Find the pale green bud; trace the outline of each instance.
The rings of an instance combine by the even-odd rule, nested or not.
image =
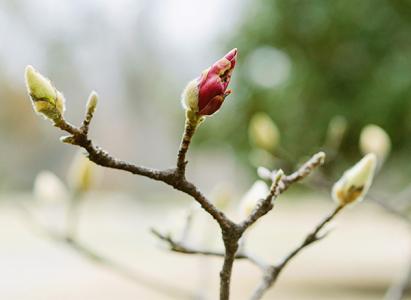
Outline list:
[[[351,168],[345,172],[341,178],[334,184],[332,191],[332,196],[335,201],[341,205],[344,205],[352,203],[361,201],[364,197],[368,191],[372,182],[374,175],[377,162],[376,154],[370,153],[365,156]]]
[[[65,101],[64,97],[52,84],[49,79],[48,79],[35,70],[32,66],[28,65],[25,70],[25,77],[27,89],[32,101],[33,107],[35,112],[41,114],[47,118],[53,120],[58,120],[62,118],[64,113],[65,107]]]
[[[274,151],[279,144],[280,140],[280,133],[276,125],[268,115],[264,113],[256,113],[252,118],[249,125],[249,137],[252,143],[257,147],[265,150],[271,153]]]
[[[391,141],[389,136],[384,129],[376,125],[367,125],[362,129],[360,137],[360,149],[363,154],[375,153],[381,164],[389,154],[391,147]]]
[[[93,114],[95,110],[98,102],[98,94],[94,91],[92,91],[87,101],[86,108],[87,112]]]

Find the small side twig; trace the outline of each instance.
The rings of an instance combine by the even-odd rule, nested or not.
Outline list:
[[[288,254],[285,257],[281,262],[275,265],[269,266],[264,272],[263,278],[260,284],[257,288],[250,299],[257,300],[261,299],[266,291],[273,286],[281,272],[284,268],[291,260],[293,258],[306,247],[320,240],[326,236],[324,235],[319,235],[319,232],[345,207],[340,205],[335,208],[330,215],[329,215],[321,222],[315,227],[313,231],[308,234],[300,245],[293,250]]]
[[[255,256],[250,253],[242,251],[235,253],[234,259],[242,259],[247,260],[262,270],[263,274],[261,282],[250,298],[253,300],[260,300],[266,292],[274,285],[281,272],[292,259],[305,248],[314,243],[324,238],[327,234],[319,235],[320,231],[332,220],[340,213],[345,206],[338,206],[315,227],[305,238],[301,244],[287,254],[279,263],[272,265]],[[226,253],[219,251],[206,250],[189,246],[186,243],[180,242],[174,239],[169,235],[165,235],[154,229],[150,231],[157,237],[168,244],[168,250],[178,253],[220,257],[225,257]]]
[[[313,170],[324,162],[324,153],[321,152],[315,155],[295,172],[287,176],[280,172],[275,175],[268,195],[258,203],[256,207],[247,219],[237,224],[233,223],[226,227],[222,227],[222,229],[225,252],[218,252],[193,248],[188,246],[184,243],[176,241],[169,236],[163,235],[152,229],[152,233],[162,240],[168,243],[170,251],[187,254],[196,254],[210,256],[215,256],[224,257],[223,267],[220,273],[220,299],[229,299],[229,293],[230,281],[234,259],[246,259],[255,264],[263,270],[267,270],[270,266],[258,258],[247,253],[238,250],[239,244],[239,240],[245,231],[260,218],[269,212],[273,207],[273,202],[283,191],[287,190],[290,185],[303,179],[310,174]]]
[[[282,193],[288,189],[291,185],[304,179],[310,174],[319,166],[323,164],[325,159],[325,155],[322,151],[314,155],[295,172],[287,176],[275,176],[274,180],[269,193],[265,199],[259,203],[250,216],[239,225],[244,231],[248,228],[254,223],[261,217],[270,211],[273,207],[273,201]]]
[[[157,230],[153,228],[152,227],[151,232],[151,233],[157,237],[159,239],[167,243],[168,245],[168,249],[171,251],[179,253],[188,254],[195,254],[207,256],[211,256],[224,257],[224,253],[223,252],[207,250],[197,249],[184,244],[181,242],[174,240],[170,235],[166,235],[162,234]]]

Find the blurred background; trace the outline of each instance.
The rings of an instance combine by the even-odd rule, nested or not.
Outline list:
[[[57,1],[0,0],[0,224],[0,299],[184,299],[167,290],[170,285],[193,293],[192,299],[216,299],[220,260],[178,255],[159,249],[158,241],[148,232],[151,226],[179,235],[193,201],[162,184],[111,170],[93,169],[94,184],[82,192],[77,234],[80,240],[139,273],[138,280],[124,279],[103,267],[89,262],[65,244],[32,232],[36,225],[28,221],[27,212],[48,229],[64,231],[66,215],[72,205],[73,179],[67,177],[78,149],[59,142],[60,132],[33,112],[24,84],[24,67],[30,64],[47,76],[66,97],[66,118],[77,125],[81,122],[89,92],[96,90],[101,98],[89,133],[96,142],[116,157],[146,166],[165,168],[174,165],[184,123],[184,113],[180,103],[180,94],[186,83],[231,49],[237,47],[240,52],[230,87],[234,90],[220,111],[201,125],[189,155],[188,174],[214,201],[223,198],[229,214],[236,215],[241,197],[258,177],[256,170],[259,165],[269,169],[283,168],[288,173],[315,152],[324,151],[329,155],[326,165],[304,186],[295,187],[281,197],[279,207],[255,227],[249,239],[249,248],[274,262],[300,241],[332,206],[329,193],[332,183],[365,153],[376,152],[380,162],[376,180],[368,200],[344,213],[331,236],[303,253],[290,265],[266,299],[382,299],[392,283],[401,282],[409,268],[410,249],[411,165],[411,3],[406,0],[327,1],[323,0],[214,0],[204,1],[182,0]],[[189,235],[193,243],[220,248],[218,231],[203,212],[197,212]],[[245,299],[257,283],[260,275],[257,269],[241,261],[235,271],[233,287],[235,299]],[[45,169],[57,174],[42,180],[33,192],[36,176]],[[152,284],[158,280],[167,285],[166,291]]]

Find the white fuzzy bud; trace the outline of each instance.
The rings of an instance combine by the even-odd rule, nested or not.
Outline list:
[[[88,113],[93,113],[95,111],[98,101],[98,94],[94,91],[93,90],[89,96],[88,101],[87,99],[86,109]]]
[[[351,168],[345,172],[341,178],[334,184],[332,191],[332,196],[335,201],[341,205],[344,205],[352,203],[361,201],[365,196],[369,189],[373,179],[377,162],[377,159],[375,154],[370,153],[365,156]]]
[[[27,89],[32,101],[33,109],[34,107],[35,112],[41,114],[47,118],[53,120],[57,120],[63,117],[65,106],[65,101],[64,97],[52,84],[49,79],[48,79],[35,70],[31,65],[26,67],[25,73],[25,77]]]
[[[182,103],[183,107],[185,110],[189,110],[194,112],[198,112],[199,108],[198,107],[198,95],[199,97],[198,81],[199,80],[195,79],[191,81],[187,84],[187,85],[183,91],[182,96]]]

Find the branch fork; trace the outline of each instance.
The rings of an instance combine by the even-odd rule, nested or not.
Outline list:
[[[274,176],[270,191],[266,198],[261,200],[249,217],[240,223],[236,223],[228,218],[225,214],[214,206],[211,201],[207,199],[195,185],[187,180],[185,174],[187,163],[186,156],[193,136],[203,117],[195,118],[187,113],[185,127],[177,157],[176,168],[160,170],[138,166],[112,157],[108,152],[93,144],[92,140],[88,138],[88,132],[95,107],[88,109],[81,127],[79,128],[69,123],[63,118],[55,120],[54,126],[69,133],[70,137],[65,137],[62,141],[84,148],[87,152],[90,160],[101,166],[125,171],[163,182],[182,192],[191,196],[215,219],[220,226],[225,249],[224,253],[191,249],[177,242],[154,231],[153,232],[156,236],[170,244],[170,250],[181,253],[211,255],[224,257],[224,261],[220,276],[220,300],[229,300],[230,290],[230,281],[234,260],[247,258],[251,261],[257,261],[243,253],[237,253],[239,248],[239,241],[245,231],[259,219],[271,210],[277,197],[294,183],[303,179],[324,162],[324,153],[319,153],[314,156],[295,172],[287,176],[280,171]],[[269,268],[273,270],[271,277],[278,273],[277,268]]]

